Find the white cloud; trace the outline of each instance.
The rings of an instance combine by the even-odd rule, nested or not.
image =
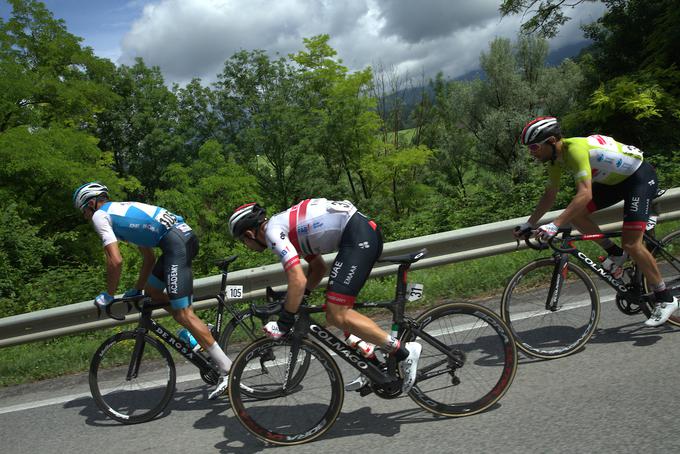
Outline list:
[[[143,12],[123,39],[120,63],[130,64],[139,55],[147,64],[160,66],[168,80],[183,83],[196,76],[206,81],[214,81],[224,62],[238,50],[263,49],[273,56],[277,53],[283,55],[301,50],[303,38],[325,33],[331,36],[330,44],[347,66],[354,70],[378,63],[417,75],[424,71],[429,78],[441,69],[447,77],[455,77],[477,68],[480,53],[488,48],[489,41],[496,37],[515,38],[521,21],[519,16],[506,17],[501,21],[497,9],[500,2],[496,0],[426,0],[405,2],[401,0],[220,0],[160,0],[144,7]],[[566,14],[574,17],[551,43],[552,50],[584,39],[578,25],[596,20],[604,9],[600,3],[587,3]]]

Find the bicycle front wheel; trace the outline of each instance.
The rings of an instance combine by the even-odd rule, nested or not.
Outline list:
[[[596,329],[600,314],[600,304],[598,291],[588,274],[581,267],[569,262],[563,271],[561,289],[556,307],[552,309],[546,309],[555,263],[554,258],[542,258],[531,262],[519,270],[511,279],[504,292],[501,303],[501,315],[510,328],[520,349],[527,354],[534,357],[548,359],[564,357],[573,353],[583,346],[590,338]]]
[[[231,320],[226,326],[220,338],[219,343],[226,355],[232,360],[236,358],[241,350],[248,345],[262,336],[262,322],[258,317],[254,316],[251,310],[244,310]],[[266,399],[272,397],[282,391],[271,387],[264,388],[255,386],[242,381],[242,392],[250,397]],[[311,357],[305,353],[291,381],[293,385],[299,383],[307,372]],[[269,355],[268,361],[262,363],[275,363],[277,359],[274,350]]]
[[[297,360],[291,364],[291,341],[262,338],[242,351],[233,364],[230,376],[229,396],[232,407],[237,418],[246,429],[261,440],[278,445],[295,445],[314,440],[325,433],[333,425],[341,410],[344,397],[343,380],[338,366],[326,351],[306,338],[301,341]],[[298,383],[287,386],[286,380],[291,366],[294,373],[302,364],[304,355],[309,357],[308,371]],[[260,398],[262,392],[272,395],[267,399]],[[244,392],[246,385],[252,389],[249,393]]]
[[[133,424],[149,421],[165,409],[174,392],[176,381],[176,372],[173,359],[167,349],[155,339],[145,334],[142,339],[141,344],[137,346],[138,338],[137,333],[129,331],[116,334],[105,341],[94,354],[90,365],[89,382],[91,392],[97,406],[109,417],[124,424]]]
[[[673,296],[680,298],[680,230],[670,233],[661,240],[662,248],[654,251],[654,256],[663,280]],[[669,318],[668,322],[676,326],[680,326],[680,313],[677,312]],[[644,282],[646,291],[651,292],[652,290],[645,277]],[[649,316],[651,312],[648,308],[643,308],[646,315]]]
[[[428,411],[442,416],[455,417],[472,415],[483,411],[493,405],[505,394],[513,380],[517,369],[517,352],[510,330],[502,320],[490,310],[475,304],[461,303],[448,303],[424,312],[416,321],[424,334],[414,340],[422,344],[423,348],[418,365],[417,380],[409,395],[416,403]],[[413,334],[407,332],[406,338],[413,341]],[[430,335],[435,341],[427,340]],[[452,358],[444,352],[452,353]]]

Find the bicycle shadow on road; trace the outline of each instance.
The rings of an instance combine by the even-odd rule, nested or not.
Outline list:
[[[663,338],[663,336],[675,333],[680,333],[680,328],[667,324],[663,326],[654,328],[645,326],[642,322],[635,322],[630,324],[609,328],[596,330],[589,342],[596,343],[613,343],[624,342],[631,343],[636,347],[643,347],[655,344]]]
[[[644,347],[652,345],[660,341],[664,335],[676,333],[680,333],[680,328],[670,325],[654,328],[647,327],[640,322],[634,322],[629,324],[603,329],[598,327],[588,342],[570,355],[575,355],[587,348],[589,344],[630,343],[636,347]],[[551,347],[550,339],[562,338],[568,335],[574,336],[578,331],[569,334],[570,329],[564,328],[564,332],[555,334],[555,327],[546,327],[534,330],[531,334],[533,336],[527,341],[533,345],[541,346],[547,349]],[[522,352],[518,364],[525,365],[551,360],[549,359],[536,358]],[[542,345],[541,344],[541,339],[548,339]]]
[[[325,441],[335,439],[343,439],[355,436],[376,435],[389,438],[399,434],[403,425],[408,424],[427,424],[436,421],[452,420],[451,418],[435,415],[418,408],[413,408],[387,413],[374,413],[370,407],[366,406],[350,412],[342,412],[333,427],[325,434],[309,444],[321,444]],[[235,417],[231,417],[225,431],[225,441],[214,446],[223,453],[242,452],[258,452],[277,447],[273,445],[266,445],[244,429]],[[484,412],[494,411],[503,405],[496,403]],[[242,442],[244,446],[237,446],[238,442]],[[325,446],[320,446],[321,453]]]
[[[176,391],[165,409],[151,421],[163,420],[174,412],[185,411],[206,411],[205,416],[201,416],[193,426],[197,429],[208,429],[222,426],[215,419],[231,407],[226,395],[216,400],[208,400],[207,396],[212,388],[206,385],[201,385],[180,391]],[[82,408],[79,413],[86,418],[85,424],[97,427],[118,427],[123,424],[108,418],[97,406],[93,398],[88,396],[63,403],[63,408]]]

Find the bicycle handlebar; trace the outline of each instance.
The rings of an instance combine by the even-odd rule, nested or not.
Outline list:
[[[554,236],[545,242],[538,238],[533,237],[538,230],[527,230],[522,233],[522,237],[527,247],[539,251],[551,248],[557,252],[566,253],[574,251],[574,247],[563,248],[555,244],[556,241],[564,241],[564,239]],[[559,228],[557,234],[569,234],[571,231],[571,227]],[[519,245],[520,239],[516,239],[518,247]],[[515,228],[516,233],[520,228]],[[531,241],[535,239],[535,242]]]
[[[140,301],[149,297],[145,295],[140,295],[132,297],[124,298],[114,298],[110,304],[105,307],[105,312],[108,317],[115,320],[121,321],[125,320],[127,314],[129,314],[131,310],[133,305],[141,312],[139,305]],[[126,303],[127,311],[125,315],[119,316],[112,313],[111,310],[114,304],[120,302]],[[97,305],[98,317],[99,319],[101,316],[101,308]]]

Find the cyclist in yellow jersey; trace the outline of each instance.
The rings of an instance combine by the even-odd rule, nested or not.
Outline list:
[[[571,223],[583,233],[601,233],[600,227],[590,219],[590,213],[624,200],[624,213],[622,233],[622,243],[623,249],[607,238],[598,242],[609,255],[603,264],[615,275],[628,255],[634,260],[652,286],[657,302],[650,318],[644,323],[648,326],[658,326],[666,322],[679,306],[678,299],[671,295],[662,278],[654,258],[643,244],[642,239],[650,213],[651,203],[658,190],[657,176],[653,167],[644,161],[642,152],[634,146],[622,144],[607,136],[593,135],[588,137],[562,138],[560,127],[556,117],[538,117],[524,127],[520,138],[522,144],[527,146],[533,157],[548,165],[548,183],[544,193],[528,220],[514,231],[515,236],[519,237],[536,226],[541,217],[552,207],[558,193],[560,177],[564,169],[574,176],[576,187],[576,195],[562,213],[553,222],[539,226],[536,235],[546,240],[555,235],[559,227]]]

